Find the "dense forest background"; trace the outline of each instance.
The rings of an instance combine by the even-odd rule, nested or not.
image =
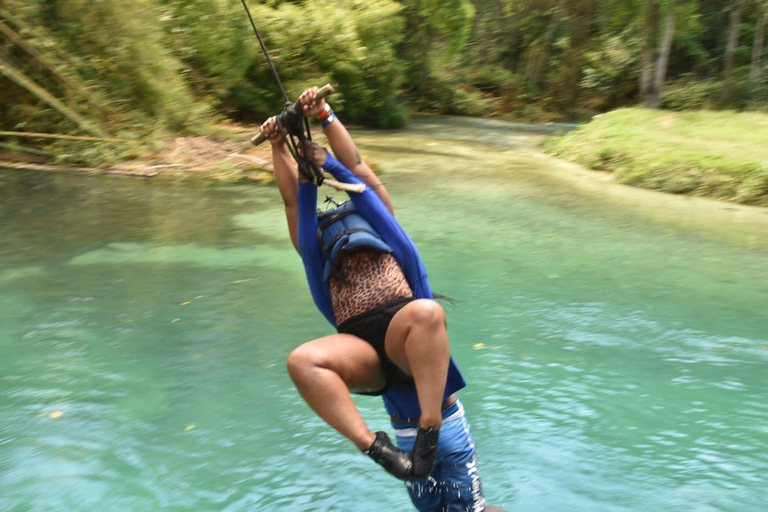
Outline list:
[[[580,120],[617,107],[640,104],[677,110],[709,108],[768,111],[768,82],[764,55],[767,0],[343,0],[265,1],[248,3],[291,98],[308,85],[333,82],[340,92],[333,104],[348,122],[380,127],[403,127],[413,111],[526,120]],[[160,132],[196,132],[223,118],[255,123],[282,109],[283,100],[239,0],[0,0],[0,130],[70,133],[137,138]]]

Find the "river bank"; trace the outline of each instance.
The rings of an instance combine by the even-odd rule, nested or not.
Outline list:
[[[762,142],[768,139],[768,116],[762,114],[702,111],[685,113],[639,109],[622,109],[598,116],[586,125],[547,123],[522,123],[466,117],[416,116],[411,127],[396,131],[386,130],[353,129],[356,137],[372,135],[385,140],[389,135],[408,134],[413,127],[434,126],[438,135],[446,131],[444,143],[462,142],[464,127],[487,129],[487,136],[482,142],[494,145],[499,135],[513,131],[530,134],[529,140],[536,139],[534,144],[524,143],[512,149],[527,153],[538,147],[561,160],[592,170],[606,171],[618,183],[670,193],[697,196],[754,206],[768,206],[768,147]],[[54,158],[0,150],[0,167],[37,171],[64,171],[97,174],[115,174],[139,177],[226,183],[253,182],[267,184],[274,180],[269,144],[252,147],[249,140],[256,131],[254,127],[230,124],[213,127],[205,134],[192,137],[165,137],[132,149],[118,149],[115,143],[69,142],[58,147],[65,154]],[[327,140],[316,125],[313,129],[313,139],[327,146]],[[366,153],[366,159],[377,173],[381,170],[380,162]],[[88,166],[92,162],[115,162],[108,165]],[[108,155],[99,159],[89,155]],[[519,157],[508,154],[511,161]]]
[[[677,194],[695,195],[744,204],[764,206],[768,204],[768,114],[715,111],[674,112],[642,109],[619,109],[594,118],[591,122],[561,138],[548,141],[545,145],[549,152],[557,156],[595,170],[610,171],[620,183]]]
[[[180,136],[166,135],[150,141],[138,141],[84,137],[60,140],[50,145],[32,147],[20,137],[13,137],[0,144],[0,168],[38,172],[63,172],[98,175],[119,175],[142,178],[225,183],[253,183],[268,184],[275,180],[270,145],[266,142],[254,148],[251,139],[258,131],[258,126],[244,126],[232,124],[225,124],[207,128],[195,136]],[[319,126],[312,126],[312,139],[327,147],[327,140]],[[367,159],[370,166],[377,172],[377,162]],[[61,136],[42,134],[30,134],[51,137]]]
[[[255,132],[255,128],[229,124],[216,126],[197,136],[176,136],[168,135],[149,141],[114,140],[110,139],[58,140],[51,144],[30,150],[28,139],[10,137],[0,150],[0,167],[22,170],[56,172],[60,171],[93,174],[113,174],[147,178],[168,178],[176,180],[194,180],[232,183],[253,181],[267,183],[272,181],[272,167],[269,145],[253,147],[249,140]]]

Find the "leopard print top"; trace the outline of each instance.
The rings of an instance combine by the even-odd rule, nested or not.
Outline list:
[[[337,277],[330,278],[329,282],[335,318],[338,325],[350,318],[397,299],[414,296],[403,272],[394,256],[389,254],[364,249],[346,254],[340,258]]]

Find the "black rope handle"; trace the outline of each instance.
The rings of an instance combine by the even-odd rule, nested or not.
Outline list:
[[[297,119],[303,117],[303,112],[301,111],[301,107],[295,104],[288,104],[286,108],[276,117],[288,120],[289,117],[293,117]],[[334,87],[330,84],[326,84],[318,90],[316,98],[321,99],[325,98],[334,92]],[[258,133],[251,139],[251,143],[258,146],[268,139],[264,134]],[[309,122],[305,117],[305,129],[308,134],[309,132]],[[311,140],[311,134],[308,138]]]

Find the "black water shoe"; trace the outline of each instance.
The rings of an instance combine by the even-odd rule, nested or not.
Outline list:
[[[387,471],[398,479],[405,480],[411,479],[412,469],[412,463],[410,457],[404,452],[393,445],[386,433],[377,431],[375,439],[369,448],[363,452],[379,464]]]
[[[439,431],[431,426],[427,428],[419,427],[411,454],[411,458],[413,465],[412,478],[420,480],[426,478],[432,471],[436,460]]]

